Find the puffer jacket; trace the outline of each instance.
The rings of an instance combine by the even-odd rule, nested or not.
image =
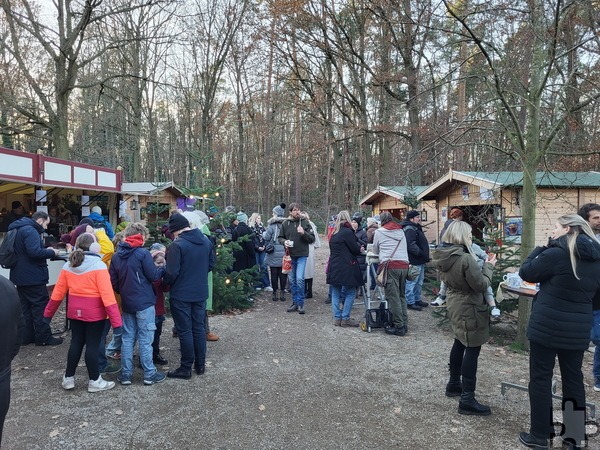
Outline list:
[[[121,315],[110,282],[110,277],[105,263],[101,261],[100,256],[95,254],[85,254],[85,259],[79,267],[73,267],[67,262],[61,271],[51,297],[44,311],[44,317],[53,317],[65,296],[68,295],[67,314],[68,319],[90,322],[105,320],[108,314],[113,329],[122,326]]]
[[[409,259],[409,263],[416,265],[423,265],[430,261],[430,257],[429,244],[427,240],[420,224],[407,220],[401,223],[406,236]]]
[[[10,224],[8,230],[17,229],[17,234],[15,238],[14,251],[18,257],[16,266],[10,270],[10,280],[17,286],[25,286],[46,285],[49,280],[49,274],[48,270],[47,259],[52,258],[55,254],[54,250],[44,248],[41,235],[45,231],[40,224],[28,217],[25,217]]]
[[[150,251],[140,246],[133,246],[128,242],[120,242],[117,247],[117,251],[113,256],[109,269],[110,279],[114,290],[121,295],[121,302],[123,311],[131,315],[155,305],[156,301],[152,283],[163,276],[164,269],[155,267]],[[127,240],[136,237],[131,235]]]
[[[0,275],[0,310],[3,312],[0,315],[0,384],[10,376],[11,364],[12,361],[19,351],[20,347],[19,339],[22,331],[21,310],[20,302],[16,288],[9,280]]]
[[[584,235],[579,235],[576,242],[578,258],[576,267],[579,280],[574,276],[570,260],[566,235],[556,240],[551,240],[548,247],[536,247],[525,261],[520,269],[519,274],[523,280],[534,283],[540,283],[540,289],[534,298],[527,333],[528,337],[531,341],[550,348],[573,350],[584,350],[588,348],[592,323],[592,305],[594,298],[600,296],[600,243]]]
[[[479,347],[489,339],[489,316],[488,307],[484,299],[483,293],[491,285],[493,266],[486,262],[481,270],[476,260],[464,246],[444,243],[433,251],[433,266],[439,270],[441,279],[447,285],[447,311],[452,326],[454,337],[467,347]]]
[[[278,238],[281,233],[281,227],[284,220],[287,220],[283,217],[273,217],[268,221],[268,225],[263,235],[264,240],[266,245],[270,243],[274,244],[274,251],[271,253],[266,253],[265,264],[270,267],[282,267],[282,260],[285,253],[285,249],[284,245],[280,244]]]

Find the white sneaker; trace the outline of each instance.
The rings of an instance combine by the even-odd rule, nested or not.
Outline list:
[[[501,315],[501,311],[496,307],[494,307],[491,311],[491,316],[494,318],[499,318]]]
[[[444,299],[440,296],[438,296],[432,303],[431,301],[431,306],[442,306],[446,303],[446,299]]]
[[[75,385],[75,383],[74,376],[70,377],[67,377],[63,376],[62,385],[62,387],[66,390],[70,390],[74,389]]]
[[[271,292],[273,291],[273,288],[270,286],[268,286],[264,288],[264,291]]]
[[[600,392],[600,384],[595,384],[593,388],[594,391],[599,392]]]
[[[100,375],[97,380],[90,380],[88,383],[88,392],[92,393],[102,391],[108,390],[112,389],[115,385],[115,383],[111,381],[107,381],[103,379]]]

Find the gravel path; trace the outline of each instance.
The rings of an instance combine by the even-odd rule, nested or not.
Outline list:
[[[164,383],[149,387],[142,384],[140,371],[136,372],[133,386],[116,386],[112,391],[87,394],[85,367],[78,368],[75,391],[66,392],[60,386],[68,343],[54,348],[24,347],[13,363],[12,400],[4,431],[3,448],[10,449],[247,449],[339,449],[354,448],[377,449],[520,449],[516,439],[519,432],[528,428],[529,414],[527,393],[511,389],[501,395],[500,381],[528,384],[527,355],[515,353],[502,346],[484,345],[479,362],[477,398],[492,407],[492,416],[470,417],[456,414],[458,400],[444,397],[448,354],[453,341],[447,328],[438,326],[430,307],[421,312],[409,311],[409,334],[405,337],[387,336],[379,329],[367,334],[359,329],[333,327],[330,306],[324,303],[327,292],[323,273],[328,251],[326,245],[318,251],[315,298],[306,302],[306,315],[285,312],[288,303],[272,302],[269,293],[261,294],[252,310],[242,314],[212,317],[210,326],[222,339],[210,344],[206,374],[188,381],[167,379]],[[163,337],[164,355],[174,364],[178,358],[178,342],[165,330]],[[587,352],[585,359],[586,381],[590,381],[591,353]],[[358,318],[365,311],[363,306],[355,305],[353,315]],[[597,394],[588,386],[588,401],[596,401]],[[590,448],[600,448],[599,439],[595,437],[590,440]]]

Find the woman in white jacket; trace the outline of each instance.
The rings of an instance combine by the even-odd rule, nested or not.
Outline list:
[[[315,238],[315,242],[310,244],[309,245],[309,253],[306,264],[305,271],[305,298],[313,298],[313,293],[312,289],[315,270],[315,250],[321,246],[318,231],[316,225],[310,220],[309,215],[305,212],[303,212],[303,216],[309,223],[313,231]]]

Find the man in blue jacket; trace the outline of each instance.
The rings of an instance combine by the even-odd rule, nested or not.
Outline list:
[[[174,235],[175,239],[168,249],[167,255],[166,272],[163,279],[164,284],[170,285],[170,306],[176,330],[180,340],[181,360],[180,367],[167,373],[169,378],[191,379],[192,364],[196,373],[201,376],[205,371],[206,345],[205,316],[206,312],[206,300],[208,296],[208,274],[213,268],[215,264],[215,256],[212,242],[198,229],[191,229],[188,221],[183,215],[176,213],[169,218],[169,231]]]
[[[143,384],[151,385],[165,381],[165,374],[157,370],[153,362],[153,353],[152,344],[156,328],[155,319],[155,312],[156,298],[152,283],[158,280],[163,276],[164,270],[156,267],[149,251],[143,245],[148,234],[148,230],[144,225],[137,223],[131,223],[124,230],[124,242],[120,242],[110,264],[109,272],[113,289],[121,295],[123,326],[121,357],[122,368],[118,380],[122,385],[131,385],[133,370],[133,351],[137,337],[140,361],[144,372]]]
[[[427,302],[422,302],[421,297],[422,287],[424,282],[425,264],[430,260],[429,245],[422,229],[420,211],[412,210],[406,214],[406,220],[401,223],[403,229],[406,237],[407,247],[410,264],[419,269],[419,274],[417,278],[411,281],[406,280],[405,293],[408,309],[420,311],[424,307],[430,306]]]
[[[102,208],[96,205],[91,209],[92,213],[87,217],[94,222],[94,227],[96,227],[96,224],[102,224],[110,240],[112,240],[114,236],[114,231],[110,223],[103,218],[102,213]]]
[[[16,287],[20,298],[23,321],[23,332],[21,338],[21,344],[26,345],[34,343],[39,346],[56,345],[63,343],[63,339],[52,337],[50,325],[43,320],[43,313],[49,300],[47,286],[49,279],[47,260],[55,256],[58,250],[50,248],[44,248],[41,236],[48,226],[50,219],[47,213],[39,211],[33,214],[31,218],[24,217],[14,222],[9,226],[8,230],[17,229],[14,246],[14,251],[17,256],[17,265],[10,270],[10,279]]]

